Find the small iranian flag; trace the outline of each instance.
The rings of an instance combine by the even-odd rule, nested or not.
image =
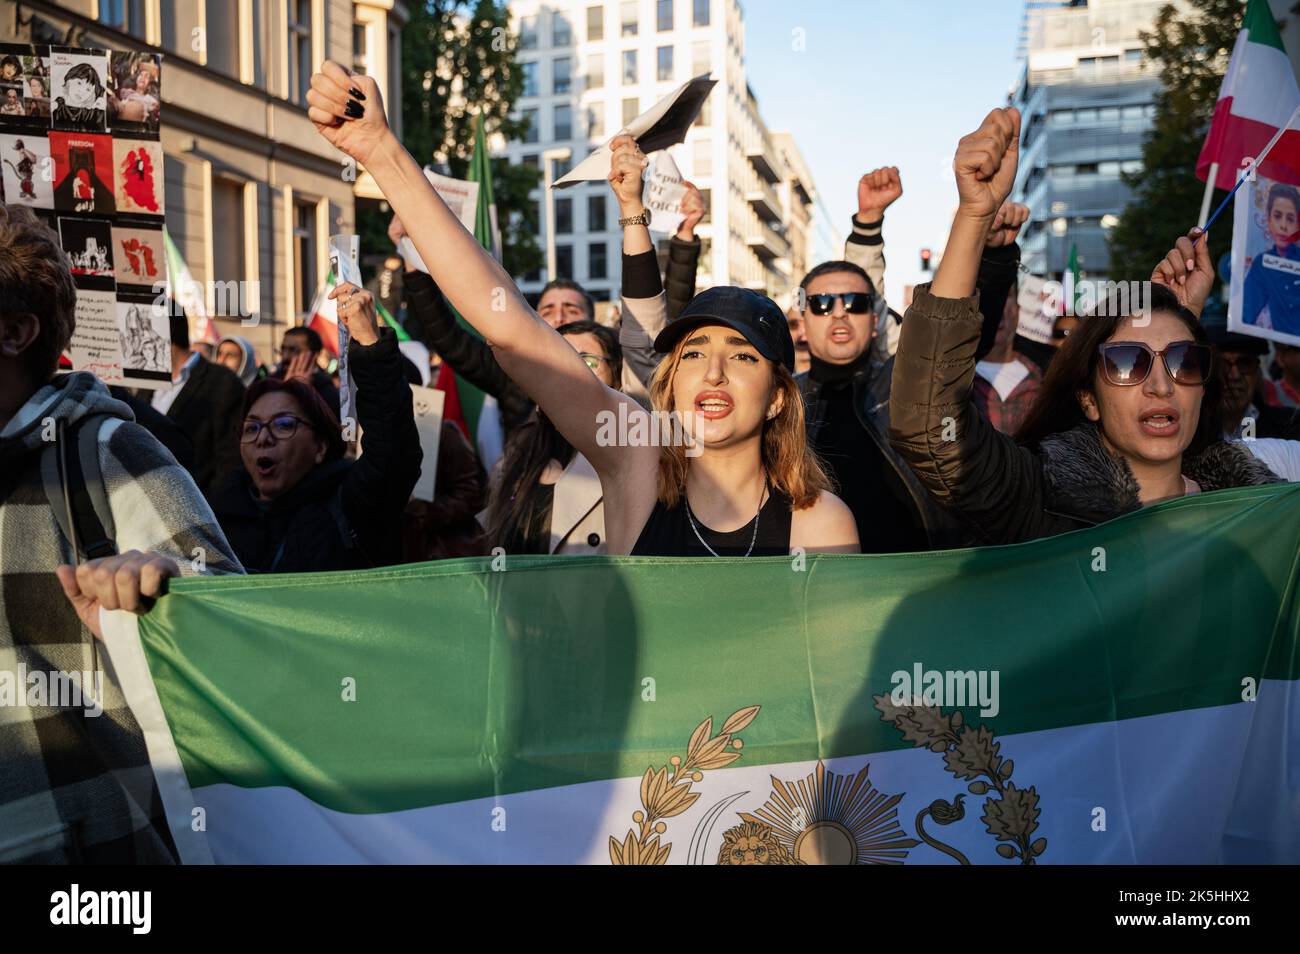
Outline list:
[[[332,270],[327,276],[324,284],[316,294],[310,313],[311,317],[305,322],[306,326],[316,331],[320,336],[325,347],[331,355],[337,357],[339,352],[338,335],[337,302],[329,298],[329,294],[337,284]],[[375,305],[380,323],[392,328],[399,341],[408,341],[410,337],[401,326],[376,299]]]
[[[1062,277],[1062,286],[1063,290],[1061,310],[1062,315],[1076,315],[1079,296],[1079,282],[1081,277],[1079,268],[1077,246],[1072,244],[1068,263]]]
[[[1250,0],[1219,95],[1212,124],[1197,164],[1197,176],[1207,181],[1212,163],[1218,163],[1215,187],[1226,190],[1232,189],[1242,168],[1260,154],[1279,129],[1284,129],[1300,103],[1300,87],[1266,0]],[[1294,182],[1300,169],[1300,130],[1288,129],[1258,167],[1259,174],[1271,179]]]
[[[221,337],[207,314],[201,285],[195,281],[177,246],[164,225],[163,234],[168,283],[168,296],[184,309],[194,325],[192,341],[202,341],[217,344]]]

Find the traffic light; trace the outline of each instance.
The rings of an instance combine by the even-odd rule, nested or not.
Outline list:
[[[923,248],[920,250],[921,270],[927,273],[931,271],[931,266],[932,252],[930,248]]]

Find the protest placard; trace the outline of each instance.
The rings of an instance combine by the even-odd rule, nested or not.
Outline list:
[[[1229,328],[1246,334],[1300,347],[1300,187],[1256,175],[1238,189],[1235,201],[1229,308]]]
[[[668,234],[675,233],[685,217],[681,210],[681,204],[686,192],[686,187],[681,173],[668,150],[662,150],[651,155],[644,175],[645,185],[643,196],[644,205],[651,213],[650,230]]]
[[[475,222],[478,200],[479,182],[457,179],[439,174],[425,167],[424,174],[451,211],[472,234],[475,230]],[[409,237],[404,236],[399,242],[398,251],[407,264],[427,274],[428,269]]]
[[[432,503],[436,490],[436,474],[446,392],[438,389],[411,385],[415,421],[423,454],[420,476],[412,492],[412,498]]]
[[[65,355],[74,370],[94,373],[106,383],[152,389],[171,385],[171,334],[162,228],[164,212],[163,156],[159,135],[161,104],[161,58],[159,54],[0,43],[0,177],[5,201],[33,209],[57,234],[70,263],[77,295],[76,328]]]
[[[346,282],[359,288],[363,287],[359,266],[359,235],[331,235],[328,240],[331,271],[335,285]],[[350,334],[346,323],[340,318],[337,323],[339,372],[340,420],[346,427],[348,423],[355,420],[355,388],[348,362],[347,352],[350,341]]]
[[[1047,293],[1045,279],[1030,275],[1020,277],[1017,301],[1019,312],[1017,333],[1033,341],[1046,344],[1051,342],[1057,302]]]
[[[684,141],[687,132],[702,108],[716,82],[705,73],[684,84],[628,123],[621,134],[630,134],[644,153],[649,154]],[[554,183],[554,188],[565,188],[587,181],[607,179],[611,168],[612,151],[608,142],[595,150],[585,159]]]

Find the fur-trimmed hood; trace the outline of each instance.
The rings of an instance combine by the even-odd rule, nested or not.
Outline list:
[[[1107,453],[1094,424],[1085,423],[1046,438],[1037,447],[1049,488],[1047,509],[1089,523],[1098,523],[1141,508],[1139,486],[1126,460]],[[1282,482],[1280,478],[1245,448],[1225,441],[1219,441],[1198,454],[1184,457],[1183,473],[1207,492],[1226,488]]]

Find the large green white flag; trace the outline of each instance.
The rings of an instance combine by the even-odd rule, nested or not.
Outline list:
[[[1023,545],[923,554],[748,559],[478,558],[373,571],[177,581],[135,632],[134,617],[110,613],[110,654],[150,746],[176,839],[187,860],[230,862],[934,863],[938,864],[1300,862],[1300,487],[1279,485],[1188,496],[1085,531]]]

